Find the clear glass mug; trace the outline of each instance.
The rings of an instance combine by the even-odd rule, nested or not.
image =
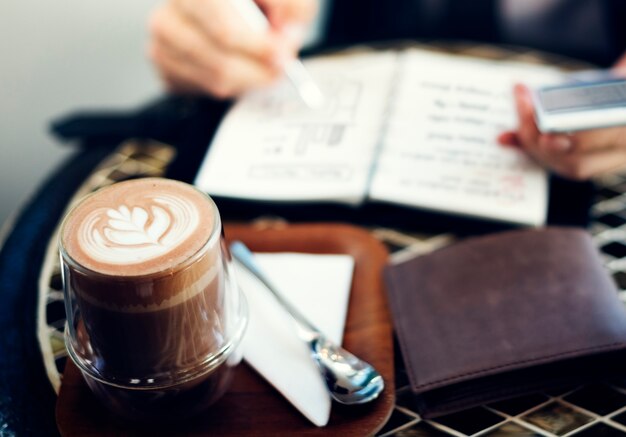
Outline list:
[[[69,212],[61,228],[60,252],[67,318],[65,341],[69,356],[81,371],[86,382],[96,396],[115,413],[136,421],[169,421],[188,417],[206,408],[224,394],[232,376],[232,370],[241,360],[240,344],[247,324],[247,310],[245,299],[236,284],[229,252],[224,241],[220,217],[216,206],[208,196],[185,184],[159,179],[147,179],[140,182],[128,181],[121,194],[133,189],[132,184],[145,184],[149,181],[178,189],[192,190],[202,195],[203,208],[211,214],[210,229],[205,230],[206,241],[189,256],[150,272],[119,275],[105,269],[101,271],[79,260],[79,250],[72,248],[70,234],[83,220],[82,213],[98,201],[91,196],[111,197],[109,190],[118,189],[115,185],[93,194],[81,202]],[[128,212],[129,221],[136,211],[132,205],[114,211]],[[132,204],[127,195],[122,195],[123,201]],[[109,209],[109,216],[119,217]]]

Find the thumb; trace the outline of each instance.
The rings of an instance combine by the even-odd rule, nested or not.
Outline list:
[[[317,12],[317,0],[255,0],[259,6],[267,16],[273,28],[280,29],[287,25],[298,25],[303,26],[309,23],[315,16]]]

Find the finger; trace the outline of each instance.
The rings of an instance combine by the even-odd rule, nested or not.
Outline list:
[[[619,148],[611,148],[583,154],[574,154],[561,157],[561,159],[547,164],[558,173],[568,178],[578,180],[583,180],[606,173],[612,172],[619,169],[626,167],[626,150]]]
[[[301,25],[308,24],[316,15],[318,8],[318,3],[314,0],[255,0],[267,15],[270,21],[275,28],[280,28],[288,24],[292,24],[297,23]]]
[[[225,59],[216,72],[217,76],[213,78],[218,90],[217,94],[226,97],[238,96],[251,89],[266,86],[276,81],[282,74],[279,70],[262,68],[254,61],[242,56],[230,56]]]
[[[183,62],[203,65],[207,68],[219,63],[224,55],[216,48],[214,43],[203,34],[177,10],[168,4],[161,10],[156,12],[151,19],[150,27],[154,39],[158,45],[164,46],[169,51],[175,53],[178,58]]]
[[[586,153],[594,151],[616,147],[625,147],[626,130],[623,126],[622,127],[607,128],[583,131],[568,135],[564,134],[545,134],[540,136],[540,145],[550,153],[555,152]]]
[[[497,141],[500,145],[519,148],[520,146],[520,142],[517,133],[513,131],[508,131],[502,133],[497,136]]]
[[[569,175],[572,171],[572,164],[578,160],[581,154],[576,151],[572,137],[564,134],[541,134],[538,139],[538,146],[532,154],[534,159],[544,166],[550,168],[563,175],[567,174],[571,179],[574,176]]]
[[[170,92],[192,93],[205,91],[199,81],[199,76],[194,65],[184,61],[177,56],[163,44],[152,43],[149,50],[149,55],[153,62],[158,65],[161,78]]]
[[[278,73],[259,68],[257,64],[241,56],[225,56],[218,68],[214,68],[211,74],[207,74],[207,69],[200,65],[182,61],[176,52],[164,50],[160,62],[170,78],[175,82],[188,82],[201,91],[209,93],[218,98],[229,98],[237,96],[252,88],[263,86],[273,82],[278,77]]]
[[[196,24],[200,31],[224,51],[228,52],[232,51],[253,57],[263,62],[269,63],[273,62],[282,48],[279,41],[274,33],[256,30],[249,24],[229,1],[219,0],[177,0],[175,4],[189,21]]]
[[[626,146],[625,142],[626,128],[622,127],[613,127],[611,128],[606,128],[583,131],[580,131],[572,134],[572,138],[575,145],[575,149],[580,152],[588,152],[615,147],[618,146],[622,147]]]
[[[514,88],[514,93],[518,115],[518,137],[522,146],[526,149],[530,148],[535,149],[538,147],[538,138],[540,134],[536,126],[534,118],[534,111],[530,97],[527,89],[524,85],[517,84]]]
[[[550,154],[554,153],[558,154],[571,152],[574,147],[574,141],[572,136],[564,134],[541,134],[539,137],[539,145],[542,150],[546,153]]]

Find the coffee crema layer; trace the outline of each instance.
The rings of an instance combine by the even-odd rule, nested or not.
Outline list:
[[[213,206],[203,194],[186,184],[166,179],[147,178],[118,183],[103,189],[83,200],[66,219],[61,236],[63,245],[68,255],[79,264],[92,271],[106,275],[123,276],[142,276],[151,275],[174,269],[201,249],[211,237],[215,226]]]

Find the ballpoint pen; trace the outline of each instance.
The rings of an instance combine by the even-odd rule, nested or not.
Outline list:
[[[324,102],[324,97],[320,89],[310,74],[299,59],[296,58],[287,62],[283,68],[285,74],[296,89],[300,97],[305,104],[313,109],[321,107]],[[231,1],[243,18],[253,30],[260,32],[265,32],[269,31],[270,25],[267,18],[254,2],[253,0],[231,0]]]

